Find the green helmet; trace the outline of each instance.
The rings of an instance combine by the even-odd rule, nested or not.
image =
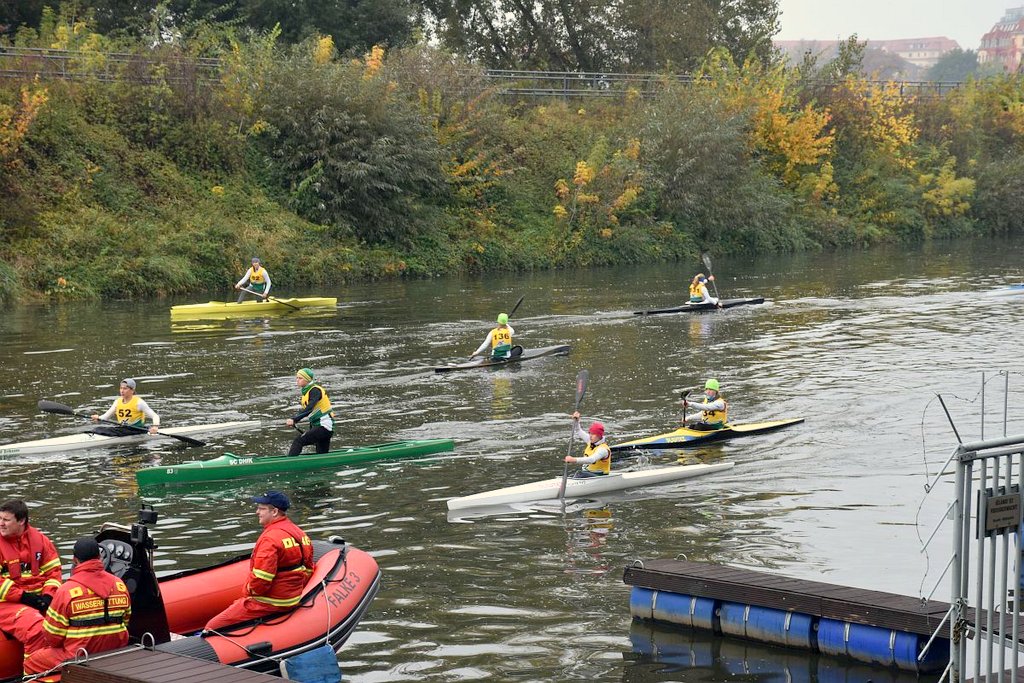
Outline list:
[[[508,322],[508,315],[505,313],[500,313],[497,318],[497,323],[500,324],[507,324]]]
[[[710,389],[715,391],[719,391],[720,387],[719,381],[716,379],[708,379],[705,384],[705,389]]]

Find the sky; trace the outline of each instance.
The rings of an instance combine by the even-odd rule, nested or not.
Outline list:
[[[977,50],[983,34],[1002,18],[1007,8],[1024,6],[1024,0],[779,0],[781,14],[781,31],[774,38],[782,40],[817,39],[822,40],[845,39],[855,32],[860,40],[947,36],[957,41],[962,49]]]

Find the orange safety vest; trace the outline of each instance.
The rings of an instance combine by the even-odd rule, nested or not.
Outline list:
[[[259,602],[279,607],[290,607],[298,604],[303,590],[314,569],[313,551],[310,538],[296,525],[286,517],[266,525],[256,543],[250,563],[250,574],[246,588],[248,597]]]
[[[92,559],[78,564],[72,570],[71,577],[57,592],[44,618],[43,629],[57,640],[62,641],[65,651],[73,656],[80,648],[84,648],[91,654],[124,646],[128,641],[127,625],[131,615],[130,595],[125,583],[103,569],[102,560]]]
[[[0,601],[19,602],[22,592],[38,593],[53,593],[61,584],[61,565],[58,553],[52,542],[41,532],[27,523],[22,536],[12,539],[0,537]]]

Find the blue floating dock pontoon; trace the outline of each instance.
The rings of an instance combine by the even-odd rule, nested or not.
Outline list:
[[[625,568],[624,581],[631,585],[630,614],[638,619],[848,658],[859,662],[919,673],[942,672],[949,660],[949,638],[937,637],[927,645],[949,606],[944,603],[927,604],[910,597],[773,575],[750,570],[681,561],[658,560]]]

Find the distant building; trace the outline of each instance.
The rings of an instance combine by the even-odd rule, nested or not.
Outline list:
[[[1016,72],[1021,68],[1022,56],[1024,52],[1024,7],[1009,8],[1002,19],[987,33],[982,38],[981,45],[978,51],[978,58],[979,64],[989,64],[999,67],[1005,72]]]
[[[940,37],[914,38],[876,41],[872,40],[868,41],[868,47],[874,47],[895,54],[914,65],[922,69],[927,69],[935,65],[944,54],[960,47],[955,40],[942,36]]]
[[[960,46],[955,40],[941,36],[929,38],[900,38],[896,40],[867,40],[864,68],[868,72],[881,70],[888,73],[885,77],[896,76],[906,78],[919,76],[935,65],[942,55]],[[831,59],[837,54],[840,45],[846,42],[838,40],[777,40],[773,43],[795,63],[799,63],[806,52],[818,55],[820,59]],[[889,64],[880,53],[891,55],[899,58]],[[902,68],[897,68],[898,63],[903,63]],[[872,53],[879,56],[871,58]]]

